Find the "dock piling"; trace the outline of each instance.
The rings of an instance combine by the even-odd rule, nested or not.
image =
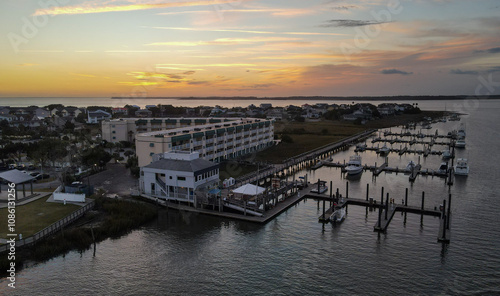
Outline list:
[[[388,216],[389,206],[389,194],[388,192],[386,196],[385,213],[385,220],[389,219],[388,218],[387,214]]]
[[[349,196],[349,183],[347,180],[346,185],[346,200]]]
[[[451,205],[451,192],[449,195],[448,203],[447,220],[446,227],[449,231],[450,227],[450,221]]]
[[[408,206],[408,188],[406,188],[405,193],[405,200],[404,205],[407,206]]]
[[[370,200],[369,199],[369,183],[367,183],[366,197],[366,201]]]

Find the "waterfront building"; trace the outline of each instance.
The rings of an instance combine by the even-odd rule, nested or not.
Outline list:
[[[200,118],[195,120],[187,119],[180,119],[181,127],[169,129],[136,134],[136,153],[141,167],[151,163],[154,155],[172,151],[177,151],[198,152],[201,158],[211,161],[218,162],[258,151],[273,145],[274,141],[274,128],[273,121],[269,120],[250,118],[241,119],[217,118],[212,118],[206,119]],[[158,125],[167,124],[168,119],[154,119],[156,120],[145,121],[144,124],[150,123]],[[196,125],[197,120],[200,125]]]
[[[110,119],[102,121],[102,131],[103,139],[109,142],[134,141],[136,133],[142,133],[172,129],[190,126],[204,125],[210,123],[221,122],[221,119],[199,118],[123,118],[119,119]]]
[[[199,158],[199,152],[194,152],[173,151],[165,153],[159,154],[155,156],[155,161],[141,168],[139,185],[141,194],[151,198],[156,198],[168,200],[176,200],[196,204],[196,195],[200,198],[204,197],[209,191],[218,187],[219,183],[219,164]]]
[[[98,123],[103,120],[111,118],[111,114],[105,111],[101,110],[97,110],[95,111],[90,111],[88,112],[88,116],[87,123],[91,124],[94,123]]]

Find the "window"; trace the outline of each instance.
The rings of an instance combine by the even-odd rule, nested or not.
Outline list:
[[[115,125],[112,125],[112,128],[115,128]]]
[[[112,139],[116,139],[116,137],[112,137]]]
[[[170,181],[172,178],[172,176],[169,176]]]
[[[117,133],[115,132],[117,131],[112,131],[113,134]]]
[[[150,156],[153,156],[155,154],[152,152],[151,151]]]
[[[180,181],[186,181],[186,177],[181,176],[177,176],[177,180]]]
[[[154,147],[154,143],[150,143],[149,147],[150,145],[150,147]]]

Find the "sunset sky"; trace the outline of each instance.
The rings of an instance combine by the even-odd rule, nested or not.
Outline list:
[[[322,0],[279,0],[264,1],[242,0],[109,0],[105,1],[83,0],[1,0],[0,5],[0,97],[35,96],[127,97],[142,96],[288,96],[299,95],[346,96],[500,94],[500,2],[496,0],[487,1],[453,0],[354,0],[350,1]]]

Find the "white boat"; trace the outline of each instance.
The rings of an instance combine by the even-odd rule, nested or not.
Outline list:
[[[437,173],[438,173],[442,174],[447,173],[448,169],[448,163],[446,162],[442,162],[438,170],[437,169]]]
[[[443,150],[442,153],[442,158],[445,159],[450,159],[452,156],[450,150]]]
[[[409,172],[412,172],[416,166],[415,162],[414,161],[410,161],[407,166],[405,170]]]
[[[363,171],[363,167],[361,163],[361,156],[357,155],[353,155],[355,156],[351,156],[349,161],[346,166],[345,171],[350,175],[355,175],[360,173]]]
[[[466,136],[465,127],[466,126],[462,123],[459,128],[457,132],[458,139],[459,138],[465,138]]]
[[[345,208],[343,207],[337,207],[337,205],[334,212],[330,218],[330,222],[335,223],[340,223],[345,220],[346,212]]]
[[[460,175],[467,176],[469,172],[469,168],[467,159],[463,158],[459,158],[455,166],[455,175]]]
[[[385,144],[384,146],[378,149],[378,153],[382,155],[385,155],[389,153],[390,151],[390,150]]]
[[[465,148],[466,144],[466,143],[464,138],[462,138],[458,139],[455,143],[455,147],[458,148]]]
[[[325,192],[329,189],[328,188],[326,185],[326,181],[320,181],[319,185],[319,187],[317,183],[312,185],[311,185],[313,189],[309,192],[313,193],[317,193],[320,194]]]

